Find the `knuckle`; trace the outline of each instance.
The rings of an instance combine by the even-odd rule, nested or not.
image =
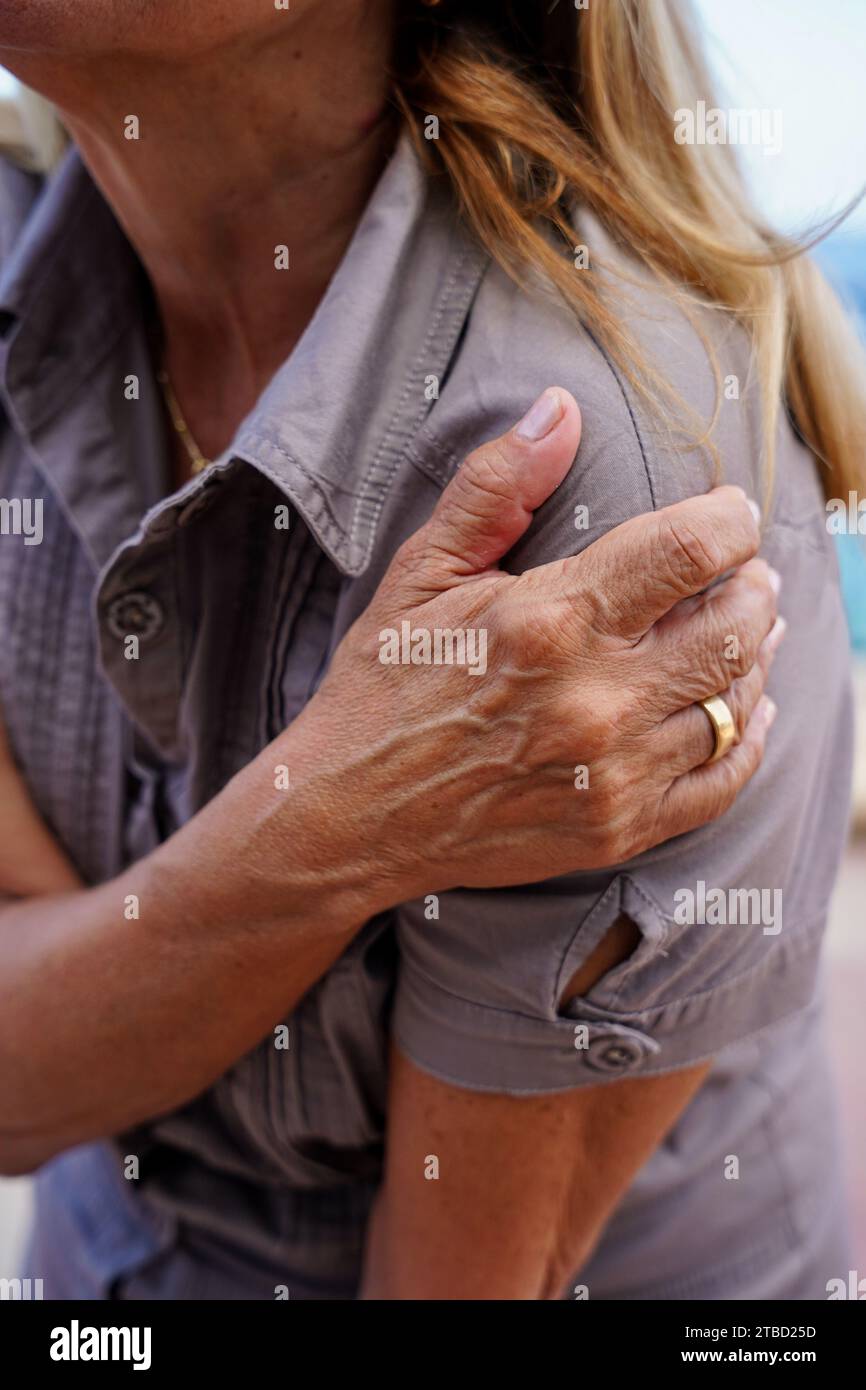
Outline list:
[[[733,615],[741,643],[749,649],[755,658],[762,642],[775,621],[775,602],[771,593],[770,600],[765,600],[763,596],[757,597],[749,608]]]
[[[716,819],[732,807],[741,792],[757,769],[760,761],[760,748],[748,743],[742,743],[717,765],[720,771],[719,788],[719,797],[720,807]]]
[[[745,639],[738,634],[728,634],[737,638],[733,644],[729,643],[727,637],[721,653],[722,659],[721,666],[728,674],[732,680],[745,678],[755,666],[756,648],[753,642]]]
[[[487,623],[495,631],[497,645],[515,667],[523,671],[552,671],[558,668],[564,659],[558,653],[544,612],[531,603],[525,602],[523,596],[514,593],[512,590],[494,597],[488,611]]]
[[[759,644],[757,636],[752,629],[741,624],[730,610],[713,613],[708,640],[708,653],[717,671],[728,676],[730,682],[746,677],[755,665]]]
[[[723,697],[731,712],[734,721],[736,738],[738,742],[743,738],[750,714],[752,701],[749,699],[747,689],[739,682],[729,690]]]
[[[776,608],[776,595],[770,581],[770,567],[767,561],[757,556],[740,569],[740,579],[746,587],[753,602],[763,615]]]
[[[456,491],[463,496],[477,492],[488,498],[501,501],[511,498],[513,485],[511,461],[497,440],[479,448],[469,455],[463,467],[454,478]]]
[[[423,562],[425,537],[421,529],[403,542],[393,554],[387,572],[387,579],[398,583],[413,574]]]
[[[735,772],[736,764],[729,755],[715,766],[718,774],[712,793],[704,809],[703,819],[708,823],[718,821],[733,806],[740,789],[740,782]]]
[[[760,577],[740,577],[736,586],[732,586],[723,614],[732,635],[736,635],[739,644],[752,657],[752,663],[756,659],[761,643],[775,620],[776,608],[776,597],[768,583],[766,586]]]
[[[695,519],[689,520],[676,516],[660,516],[659,541],[663,561],[676,588],[683,593],[691,593],[703,587],[723,570],[725,562],[722,548],[712,530],[705,524]]]
[[[611,710],[602,710],[593,702],[583,713],[580,730],[581,741],[596,759],[604,758],[610,760],[605,769],[605,786],[614,785],[618,763],[610,757],[615,751],[620,740],[615,712]]]
[[[766,746],[766,732],[764,729],[760,736],[746,740],[740,750],[744,765],[743,785],[751,779],[760,767],[763,760]]]
[[[729,694],[727,701],[734,720],[737,742],[740,743],[744,738],[759,690],[750,682],[742,682],[733,687]]]
[[[763,623],[760,628],[753,625],[747,625],[739,635],[739,644],[741,656],[745,666],[743,674],[752,670],[757,661],[761,643],[764,634]]]
[[[592,641],[597,637],[607,638],[618,632],[621,625],[623,609],[619,596],[612,585],[602,586],[597,582],[591,551],[581,558],[581,568],[572,585],[570,600],[574,620],[584,631],[588,640]]]
[[[743,491],[738,486],[726,485],[705,496],[702,501],[707,511],[707,519],[724,539],[731,553],[732,562],[743,561],[756,554],[761,544],[761,527],[749,506]]]

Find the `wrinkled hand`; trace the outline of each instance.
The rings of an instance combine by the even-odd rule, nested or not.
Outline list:
[[[448,486],[430,520],[401,546],[369,607],[341,643],[323,687],[296,723],[340,772],[350,814],[366,816],[375,828],[377,866],[400,898],[455,886],[486,887],[530,882],[575,870],[610,866],[725,813],[759,765],[775,707],[761,692],[784,626],[776,620],[777,577],[757,555],[760,528],[741,488],[725,487],[620,525],[581,553],[515,576],[496,568],[570,469],[579,442],[580,412],[569,393],[552,387],[530,420],[471,454]],[[703,767],[714,748],[709,718],[694,702],[721,692],[736,718],[739,742],[720,762]],[[466,664],[402,664],[404,654],[434,655],[436,629],[467,633]]]

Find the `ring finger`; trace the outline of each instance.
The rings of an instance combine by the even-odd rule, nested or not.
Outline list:
[[[664,767],[671,780],[707,762],[715,748],[715,735],[711,719],[698,702],[686,709],[672,714],[659,726],[659,765]],[[756,662],[748,673],[731,683],[727,689],[719,692],[734,719],[737,743],[741,740],[752,713],[763,693],[769,671],[785,632],[785,619],[779,618],[761,645]]]

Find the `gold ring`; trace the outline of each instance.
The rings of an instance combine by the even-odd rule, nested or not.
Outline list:
[[[736,726],[728,705],[721,696],[717,695],[699,701],[700,706],[708,716],[714,732],[715,746],[705,765],[714,763],[723,757],[736,742]]]

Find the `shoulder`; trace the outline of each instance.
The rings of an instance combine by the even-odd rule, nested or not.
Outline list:
[[[815,987],[818,950],[845,829],[851,738],[845,621],[815,462],[782,414],[777,442],[776,485],[765,519],[762,552],[782,575],[782,603],[790,628],[769,680],[780,711],[760,770],[727,815],[603,874],[576,874],[549,886],[450,895],[434,934],[417,903],[401,909],[402,970],[395,1016],[400,1043],[419,1064],[468,1086],[546,1090],[599,1082],[591,1060],[583,1072],[565,1064],[567,1032],[581,1019],[591,1028],[626,1029],[634,1067],[644,1075],[694,1063],[808,1005]],[[623,314],[635,339],[715,444],[716,455],[669,430],[577,319],[546,294],[517,287],[494,266],[483,279],[450,372],[414,446],[415,463],[442,486],[472,448],[508,429],[543,388],[555,384],[572,391],[583,412],[583,436],[572,469],[506,562],[516,572],[574,553],[626,518],[704,491],[716,481],[736,482],[763,501],[761,403],[747,335],[707,306],[686,310],[659,285],[618,272],[613,265],[610,304]],[[555,1009],[567,981],[622,913],[638,924],[642,941],[629,961],[616,967],[565,1015]],[[709,908],[706,894],[724,897],[725,913]],[[687,921],[681,911],[684,893],[695,909]],[[597,236],[580,238],[596,249]]]
[[[603,275],[607,305],[624,322],[642,359],[668,385],[676,413],[643,397],[598,340],[544,284],[517,285],[495,264],[486,270],[441,394],[411,450],[415,464],[442,486],[472,449],[507,430],[546,386],[560,385],[575,395],[583,417],[582,439],[573,467],[554,497],[540,510],[524,543],[512,558],[517,569],[578,550],[629,517],[707,490],[718,480],[742,485],[750,495],[762,497],[762,418],[760,394],[747,334],[721,311],[696,303],[685,311],[678,300],[617,250],[597,225],[584,222],[575,237],[590,246],[591,268],[573,273]],[[814,463],[783,417],[777,438],[783,509],[817,515],[822,503]],[[705,432],[711,445],[694,443]]]

